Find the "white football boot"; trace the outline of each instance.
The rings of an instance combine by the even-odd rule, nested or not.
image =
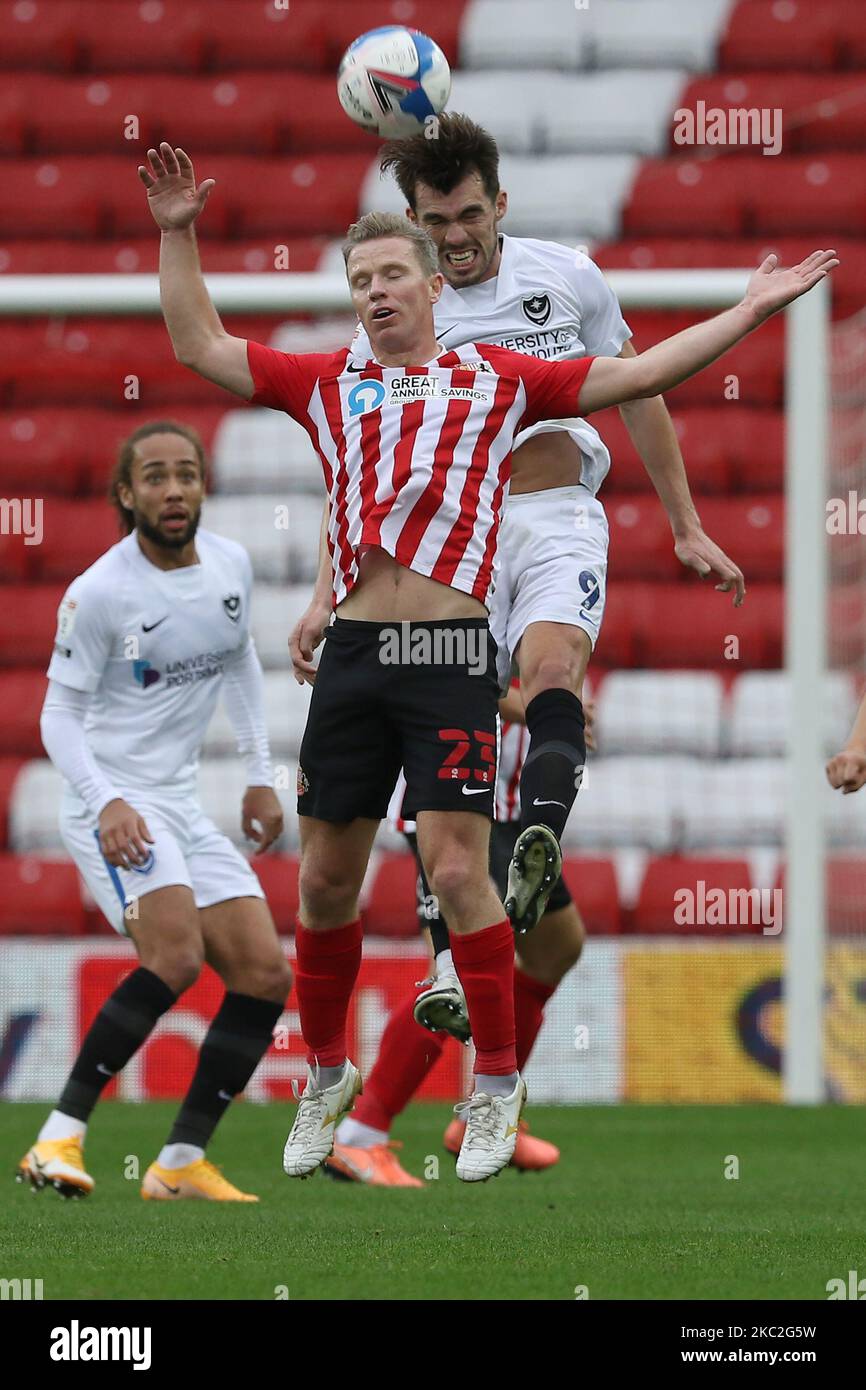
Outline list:
[[[510,1163],[516,1145],[521,1114],[526,1101],[527,1089],[523,1078],[519,1078],[510,1096],[493,1096],[481,1091],[455,1107],[455,1114],[465,1122],[465,1130],[456,1165],[457,1176],[465,1182],[484,1181],[497,1174]]]
[[[444,1031],[465,1044],[471,1039],[471,1029],[464,991],[456,973],[450,972],[429,982],[429,987],[419,994],[414,1005],[413,1014],[417,1023],[432,1032]]]
[[[283,1168],[286,1175],[304,1178],[316,1170],[333,1151],[336,1125],[343,1116],[351,1110],[355,1099],[363,1089],[362,1077],[358,1069],[347,1059],[341,1079],[331,1087],[325,1088],[319,1086],[312,1069],[308,1067],[308,1077],[304,1092],[300,1095],[297,1113],[284,1148]]]

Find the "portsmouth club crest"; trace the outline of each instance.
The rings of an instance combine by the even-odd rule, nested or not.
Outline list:
[[[551,312],[551,304],[549,295],[545,293],[536,293],[530,297],[523,300],[522,305],[523,311],[528,320],[537,327],[543,326],[549,319]]]
[[[233,594],[223,598],[223,607],[226,614],[233,622],[237,622],[240,616],[241,600],[239,594]]]

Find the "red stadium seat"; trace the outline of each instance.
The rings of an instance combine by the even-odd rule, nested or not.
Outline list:
[[[55,273],[75,274],[134,273],[154,273],[158,271],[159,239],[151,235],[146,237],[88,242],[35,240],[7,240],[0,244],[0,272],[14,274]],[[272,271],[275,264],[275,240],[272,236],[253,239],[220,242],[208,241],[206,251],[207,269],[212,272]],[[310,236],[284,239],[288,255],[288,268],[292,271],[316,271],[329,245],[328,237]]]
[[[610,536],[609,582],[638,578],[660,579],[678,579],[681,567],[674,553],[670,527],[667,516],[655,495],[634,495],[613,498],[607,508]]]
[[[835,235],[866,236],[866,181],[862,176],[862,155],[834,154],[787,156],[783,159],[744,158],[738,162],[742,170],[744,195],[749,207],[749,219],[757,232],[773,235],[809,235],[817,238],[817,245],[824,245],[829,226]]]
[[[737,562],[744,572],[748,583],[764,580],[781,581],[783,577],[785,526],[784,498],[777,495],[755,495],[747,498],[701,499],[700,516],[705,530],[721,548]]]
[[[12,163],[3,170],[3,198],[0,202],[0,235],[17,237],[55,235],[60,227],[67,236],[94,237],[101,229],[104,192],[100,191],[99,172],[90,161],[59,161],[45,158]],[[124,159],[125,172],[129,176],[129,161]]]
[[[383,853],[375,875],[363,913],[365,931],[372,934],[394,938],[416,938],[419,931],[419,922],[416,912],[416,888],[417,870],[414,857],[407,853]]]
[[[186,6],[198,14],[202,26],[208,64],[219,70],[243,68],[274,68],[285,74],[286,85],[290,84],[293,70],[325,71],[330,64],[325,36],[325,25],[333,0],[327,6],[305,3],[277,7],[271,0],[184,0]]]
[[[693,494],[726,493],[731,490],[730,464],[726,452],[725,433],[727,418],[723,429],[718,410],[696,407],[674,411],[673,422],[685,460]],[[605,482],[603,496],[613,493],[654,493],[652,482],[632,443],[626,427],[617,409],[610,409],[592,416],[592,423],[599,431],[611,454],[611,469]]]
[[[282,935],[294,935],[299,906],[298,881],[299,862],[294,856],[266,854],[252,857],[249,862],[259,878],[278,932]]]
[[[280,115],[280,149],[296,155],[316,151],[359,151],[371,156],[375,155],[376,145],[374,137],[346,117],[338,99],[333,72],[323,75],[295,74],[288,83],[281,73],[267,80],[280,86],[273,99]]]
[[[139,0],[114,0],[107,6],[103,0],[76,0],[73,14],[83,65],[95,72],[146,70],[156,72],[196,70],[202,63],[203,51],[200,16],[189,0],[161,0],[155,5],[142,4]]]
[[[786,0],[786,4],[773,0],[744,0],[731,9],[719,49],[719,67],[726,69],[773,68],[785,70],[826,70],[836,66],[840,53],[840,28],[835,15],[836,5],[816,5],[807,0]]]
[[[621,915],[615,867],[611,860],[576,856],[566,856],[563,861],[562,876],[574,899],[589,935],[615,935],[621,931]]]
[[[749,866],[745,860],[701,859],[671,856],[651,860],[647,866],[634,913],[634,929],[636,933],[674,935],[709,935],[717,937],[761,933],[764,923],[761,917],[761,900],[730,896],[752,888]],[[725,897],[711,896],[714,890],[720,890]]]
[[[457,63],[459,33],[462,16],[467,6],[467,0],[437,0],[434,16],[422,0],[331,0],[323,10],[328,47],[328,67],[336,67],[346,48],[360,35],[383,25],[399,24],[431,33],[453,67]]]
[[[733,608],[730,597],[701,586],[700,581],[687,575],[685,581],[675,584],[624,584],[611,587],[607,603],[616,596],[616,605],[627,605],[632,626],[634,656],[631,664],[640,667],[670,669],[703,668],[729,670],[735,661],[740,669],[778,668],[782,663],[782,586],[759,583],[750,585],[746,601],[740,609]],[[607,611],[598,648],[605,666],[621,665],[602,644],[606,637]]]
[[[644,590],[644,586],[637,584],[615,584],[609,587],[606,598],[604,619],[594,658],[602,665],[614,669],[631,667],[637,664],[636,649],[636,625],[635,603],[637,598]]]
[[[89,455],[86,467],[86,489],[104,498],[112,470],[116,461],[120,442],[142,425],[153,421],[156,413],[153,409],[132,411],[91,411],[92,424],[89,439]],[[192,427],[202,439],[206,452],[210,451],[218,424],[232,403],[223,392],[223,402],[212,405],[193,405],[186,402],[163,412],[172,420]]]
[[[0,852],[0,936],[59,936],[82,935],[85,930],[85,911],[80,891],[77,871],[73,863],[52,861]]]
[[[734,412],[725,407],[718,410],[718,427],[730,452],[734,490],[744,492],[782,492],[784,485],[784,467],[785,425],[783,412],[779,410],[740,407]]]
[[[34,153],[42,155],[105,153],[130,156],[132,160],[138,160],[159,135],[155,119],[159,111],[159,78],[114,73],[73,78],[24,73],[14,81],[27,102],[27,122],[29,145]],[[133,140],[126,135],[130,115],[138,122],[138,133]]]
[[[84,490],[90,435],[93,419],[88,411],[70,411],[53,407],[41,407],[28,411],[5,411],[0,414],[0,496],[28,495],[43,497],[47,494],[73,494]]]
[[[4,596],[5,607],[3,623],[0,627],[0,665],[6,668],[32,666],[44,670],[50,658],[56,627],[57,612],[64,590],[63,584],[18,584],[8,587]]]
[[[681,236],[687,231],[698,236],[740,236],[745,230],[745,211],[738,167],[742,161],[716,158],[652,159],[641,161],[622,216],[623,231],[631,237],[643,234]]]
[[[39,550],[37,577],[45,581],[59,579],[67,582],[87,568],[119,539],[118,519],[113,510],[102,500],[73,501],[59,498],[45,499],[44,516],[44,540]]]
[[[832,668],[859,670],[866,664],[866,595],[861,584],[831,586],[829,598],[829,616],[828,620],[829,646],[828,664]]]
[[[678,99],[678,109],[696,110],[696,102],[702,101],[707,109],[738,109],[780,111],[781,129],[777,132],[786,154],[807,150],[860,149],[866,140],[866,89],[861,75],[832,73],[823,74],[796,72],[757,72],[696,77]],[[753,146],[737,146],[739,132],[735,132],[735,143],[724,148],[758,152]],[[671,153],[680,152],[671,132]],[[759,124],[753,134],[761,135]]]
[[[349,223],[357,217],[360,190],[372,158],[361,154],[324,154],[302,159],[285,159],[252,164],[248,161],[219,160],[214,171],[215,177],[220,178],[219,169],[225,167],[225,192],[234,225],[244,236],[254,236],[272,232],[280,241],[289,236],[324,235],[343,236]]]
[[[239,153],[248,158],[275,153],[278,149],[280,128],[285,124],[278,84],[287,85],[286,76],[244,72],[196,78],[165,78],[153,89],[160,106],[157,121],[159,137],[202,157],[210,152]]]
[[[10,757],[0,756],[0,848],[5,848],[8,843],[9,819],[10,803],[18,777],[26,765],[26,760],[18,757]]]
[[[26,132],[25,118],[26,114],[24,97],[18,84],[14,87],[7,85],[0,92],[0,156],[19,156],[25,148]]]
[[[17,71],[22,69],[67,71],[74,67],[78,52],[78,7],[59,5],[53,0],[31,0],[26,5],[17,0],[0,0],[0,29],[3,39],[0,49],[0,68],[9,71]]]
[[[836,936],[862,936],[866,927],[866,858],[861,855],[834,855],[825,861],[825,883],[828,929],[830,934]],[[779,869],[775,886],[782,890],[784,903],[786,888],[786,867],[783,863]]]
[[[0,707],[3,711],[3,718],[0,724],[0,757],[10,755],[32,757],[44,757],[44,752],[39,729],[39,718],[47,684],[46,678],[40,671],[26,670],[0,671]]]

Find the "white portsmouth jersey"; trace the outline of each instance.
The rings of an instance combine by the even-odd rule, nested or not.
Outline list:
[[[199,564],[166,571],[155,566],[143,555],[134,532],[112,547],[70,585],[60,605],[54,650],[48,670],[50,680],[92,695],[85,719],[86,740],[98,766],[114,786],[133,792],[156,787],[175,797],[190,796],[195,790],[199,751],[215,708],[226,667],[245,653],[251,641],[249,628],[252,569],[247,553],[238,543],[199,529],[195,541]]]
[[[616,298],[596,264],[584,253],[558,243],[501,235],[501,262],[496,277],[458,290],[446,283],[434,312],[437,339],[447,349],[473,342],[488,343],[549,361],[595,356],[617,356],[631,335]],[[515,438],[514,449],[536,434],[564,429],[572,435],[582,455],[581,483],[595,495],[610,466],[610,456],[597,431],[582,418],[555,418],[529,425]],[[352,344],[353,354],[362,358],[370,351],[368,338],[360,324]]]

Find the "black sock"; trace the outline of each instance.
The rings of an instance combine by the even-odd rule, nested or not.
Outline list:
[[[270,1043],[274,1029],[283,1011],[283,1005],[234,992],[227,992],[201,1046],[197,1067],[188,1091],[176,1118],[167,1142],[190,1144],[205,1148],[222,1116],[236,1094],[243,1091]]]
[[[526,707],[525,717],[530,739],[529,749],[520,778],[521,829],[537,824],[547,825],[561,840],[567,819],[577,793],[586,759],[585,718],[582,703],[573,693],[563,688],[544,690],[533,698]]]
[[[106,1002],[90,1026],[56,1108],[83,1122],[87,1121],[103,1089],[113,1075],[121,1070],[144,1042],[161,1016],[175,1003],[177,996],[163,980],[150,970],[140,966],[124,979]]]
[[[427,927],[430,933],[434,956],[438,956],[442,952],[450,949],[450,938],[446,920],[439,910],[438,903],[431,893],[429,884],[417,846],[417,840],[412,840],[418,871],[418,883],[416,889],[416,894],[418,901],[418,913],[423,925]]]

